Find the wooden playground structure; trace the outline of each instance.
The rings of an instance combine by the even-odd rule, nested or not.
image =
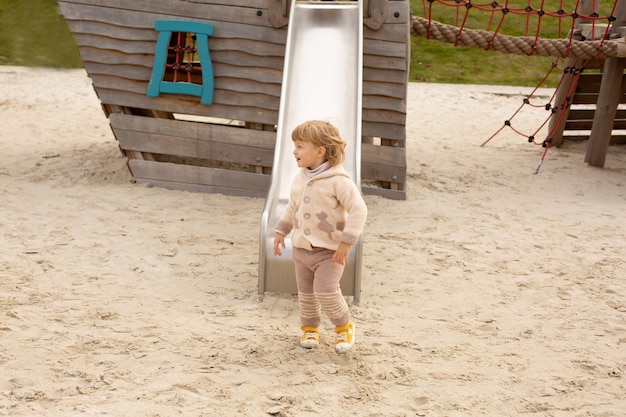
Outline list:
[[[564,73],[555,95],[549,127],[549,136],[545,139],[553,146],[559,146],[564,139],[589,141],[584,162],[592,166],[603,167],[610,144],[626,144],[626,110],[618,107],[626,102],[626,78],[623,73],[626,66],[626,2],[616,0],[611,27],[606,24],[601,24],[584,17],[595,15],[600,1],[580,0],[576,11],[577,17],[571,39],[548,39],[506,36],[484,31],[466,29],[461,33],[457,27],[428,21],[423,18],[413,17],[412,34],[455,44],[483,48],[489,48],[506,53],[560,57],[566,58],[564,67],[569,70]]]
[[[285,0],[162,0],[58,0],[58,4],[78,47],[84,65],[121,149],[127,158],[129,170],[136,181],[166,188],[198,192],[265,197],[269,187],[273,161],[290,2]],[[410,27],[411,15],[408,0],[365,0],[364,5],[361,179],[363,192],[400,200],[406,198],[406,161],[405,146],[406,96],[410,51]],[[175,53],[184,56],[191,31],[198,50],[208,43],[211,61],[202,63],[202,72],[196,57],[185,62],[170,62]],[[171,50],[159,56],[163,33],[179,36],[178,46],[166,41]],[[190,67],[188,89],[172,86],[173,78],[185,76],[185,65]]]
[[[626,144],[626,110],[619,109],[619,105],[626,103],[626,78],[624,71],[626,64],[626,44],[622,45],[622,50],[613,57],[602,59],[592,59],[587,61],[581,74],[570,73],[564,74],[561,86],[555,97],[555,104],[563,107],[563,116],[559,117],[553,116],[550,125],[552,144],[558,146],[565,139],[589,141],[584,161],[593,166],[604,167],[609,145],[618,144]],[[626,34],[626,3],[622,1],[617,3],[615,14],[616,21],[608,35],[609,39],[617,39],[623,44]],[[595,41],[604,35],[606,26],[591,25],[582,18],[577,27],[577,38]],[[586,1],[581,4],[581,13],[588,15],[592,13],[592,2]],[[581,58],[571,57],[566,60],[565,67],[575,68]]]
[[[129,170],[136,181],[166,188],[198,192],[264,197],[268,190],[273,166],[290,1],[286,0],[109,0],[57,0],[59,7],[77,44],[82,60],[123,154],[127,157]],[[492,36],[490,32],[465,30],[460,34],[457,28],[412,16],[408,0],[362,0],[364,5],[361,181],[363,192],[399,200],[406,199],[406,97],[410,56],[410,37],[430,35],[433,39],[483,48],[492,40],[495,51],[530,54],[531,42],[523,37]],[[618,1],[614,21],[607,38],[598,25],[589,25],[582,19],[576,22],[578,34],[573,41],[538,39],[537,55],[567,57],[567,66],[584,59],[587,65],[583,74],[572,82],[570,73],[563,74],[562,88],[556,93],[555,106],[563,108],[550,120],[551,146],[557,146],[565,139],[589,140],[585,162],[598,167],[604,166],[609,144],[625,143],[626,111],[618,106],[626,101],[625,56],[626,1]],[[210,62],[198,72],[200,61],[172,62],[191,41],[179,38],[191,34],[197,45],[210,46]],[[189,67],[189,89],[169,88],[185,65]],[[582,0],[579,4],[580,13],[591,13],[594,1]],[[170,52],[158,56],[164,41]],[[180,27],[180,20],[189,26]]]

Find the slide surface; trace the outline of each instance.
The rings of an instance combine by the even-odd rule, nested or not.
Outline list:
[[[271,184],[261,220],[259,274],[259,292],[297,293],[292,256],[290,235],[286,239],[287,248],[281,257],[273,256],[274,226],[281,215],[288,201],[292,180],[299,170],[292,152],[294,148],[290,133],[297,125],[307,120],[318,119],[330,122],[338,128],[343,139],[347,142],[345,167],[360,189],[360,174],[362,87],[362,2],[304,2],[292,1],[286,48],[276,145]],[[353,295],[355,302],[359,302],[360,290],[361,260],[362,242],[353,247],[341,284],[344,295]]]

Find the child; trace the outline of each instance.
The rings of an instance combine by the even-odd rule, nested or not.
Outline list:
[[[352,246],[358,242],[366,221],[367,208],[358,188],[342,165],[346,143],[332,124],[322,121],[307,121],[296,127],[291,134],[295,147],[294,154],[298,167],[303,168],[293,180],[289,202],[282,216],[275,226],[274,254],[280,257],[285,246],[285,236],[293,230],[292,240],[302,331],[300,346],[310,349],[319,346],[319,329],[322,309],[336,327],[337,339],[335,349],[337,353],[347,352],[355,344],[355,327],[346,301],[341,293],[340,280]]]

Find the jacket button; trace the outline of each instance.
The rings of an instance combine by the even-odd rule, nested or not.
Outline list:
[[[313,181],[309,181],[307,185],[310,186],[314,185],[313,184]]]
[[[305,235],[310,235],[311,233],[310,229],[305,229],[304,232]]]
[[[305,219],[310,219],[311,215],[310,217],[310,213],[305,213],[304,216]]]
[[[304,202],[307,203],[311,202],[310,201],[310,196],[309,198],[308,196],[304,198]]]

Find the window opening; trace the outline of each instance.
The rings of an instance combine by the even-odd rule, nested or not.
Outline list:
[[[151,97],[158,97],[161,93],[182,94],[200,96],[202,104],[209,105],[213,103],[214,89],[214,77],[208,42],[208,37],[213,35],[214,25],[196,22],[165,20],[155,21],[155,28],[159,33],[151,78],[148,86],[147,95]]]

